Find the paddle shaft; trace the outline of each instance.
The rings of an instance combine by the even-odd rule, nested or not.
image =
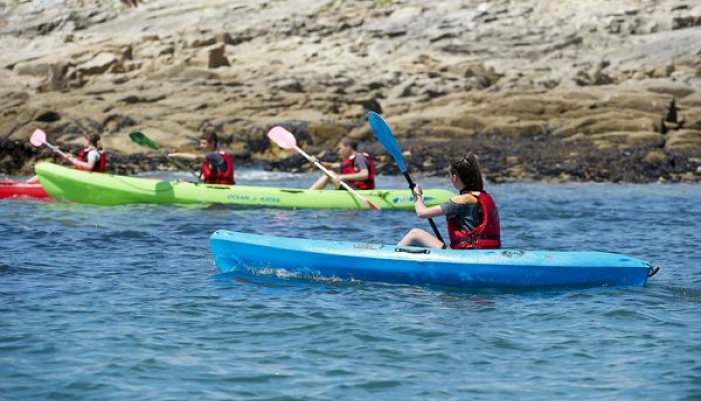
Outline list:
[[[193,176],[200,180],[201,177],[187,166],[184,165],[177,160],[176,159],[172,159],[168,157],[167,151],[162,150],[158,150],[168,158],[168,160],[172,160],[172,161],[176,166],[182,170],[190,172]]]
[[[46,146],[50,148],[55,152],[62,156],[65,159],[69,159],[69,156],[58,148],[58,147],[53,145],[46,141],[43,141]]]
[[[326,168],[320,163],[317,161],[313,161],[313,164],[328,176],[328,177],[333,178],[335,177],[335,174]],[[307,153],[297,146],[295,144],[295,150],[305,157],[307,160],[311,162],[312,160],[311,156],[307,154]],[[343,185],[344,189],[347,185],[345,182],[341,181],[341,185]],[[352,189],[349,190],[352,191]]]
[[[441,242],[446,243],[445,242],[440,233],[435,223],[432,218],[428,218],[429,223],[437,239],[439,239]],[[413,191],[416,186],[416,185],[412,180],[408,173],[409,172],[403,171],[402,173],[407,181],[412,192],[413,194]]]

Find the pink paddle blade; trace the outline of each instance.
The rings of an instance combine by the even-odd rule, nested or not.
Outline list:
[[[276,126],[269,131],[267,135],[272,141],[282,148],[287,149],[296,149],[296,139],[293,134],[284,128],[279,126]]]
[[[33,146],[38,147],[39,147],[43,146],[46,141],[46,135],[44,131],[40,129],[36,129],[30,138],[30,142]]]

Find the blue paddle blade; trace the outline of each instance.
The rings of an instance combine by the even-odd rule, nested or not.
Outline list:
[[[377,138],[382,144],[387,151],[394,159],[399,169],[402,173],[406,173],[407,170],[405,164],[401,151],[391,130],[383,118],[377,113],[371,111],[367,113],[368,122]]]
[[[388,125],[380,115],[371,111],[367,113],[368,121],[373,131],[378,139],[394,159],[399,169],[406,179],[412,191],[415,185],[407,171],[401,151]],[[429,222],[437,239],[438,239],[443,243],[445,243],[435,223],[432,218],[428,218]]]

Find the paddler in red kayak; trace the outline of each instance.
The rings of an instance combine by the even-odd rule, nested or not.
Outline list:
[[[452,160],[449,166],[449,177],[454,187],[459,191],[459,195],[453,197],[444,204],[428,207],[424,203],[420,186],[416,185],[413,191],[415,198],[415,208],[417,217],[425,219],[446,215],[450,243],[446,244],[425,230],[414,228],[402,238],[398,245],[448,249],[497,249],[501,247],[500,236],[500,222],[497,208],[491,195],[484,191],[481,171],[477,158],[473,153],[468,155]]]
[[[81,150],[77,156],[74,156],[60,152],[56,147],[52,148],[55,154],[59,154],[76,169],[81,170],[95,172],[104,173],[106,168],[106,156],[100,142],[102,137],[96,133],[91,133],[85,136],[85,147]],[[38,176],[33,176],[25,182],[30,183],[38,183],[39,179]]]
[[[199,177],[202,182],[210,184],[214,184],[235,185],[233,160],[227,152],[218,149],[218,136],[212,127],[207,127],[200,138],[200,147],[204,152],[203,154],[183,153],[171,153],[167,156],[197,161],[202,159],[202,165]]]
[[[367,190],[375,188],[374,175],[375,177],[374,165],[370,156],[366,153],[359,152],[357,141],[349,136],[345,136],[339,142],[336,149],[342,162],[331,163],[329,162],[320,162],[324,167],[332,169],[340,169],[340,174],[335,175],[333,179],[326,175],[322,176],[309,188],[313,190],[323,189],[329,184],[338,190],[341,180],[357,190]],[[319,160],[312,156],[312,163]]]

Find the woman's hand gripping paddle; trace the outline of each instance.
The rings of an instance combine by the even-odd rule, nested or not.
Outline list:
[[[294,149],[312,163],[313,159],[309,155],[297,146],[295,136],[283,127],[277,126],[268,131],[268,137],[279,146],[284,149]],[[362,196],[346,183],[342,181],[339,182],[341,186],[368,206],[372,210],[380,210],[381,208],[377,205]],[[313,164],[331,178],[336,178],[335,174],[327,169],[318,162],[314,161]]]
[[[382,144],[395,161],[399,169],[407,181],[412,192],[416,185],[412,180],[407,171],[403,156],[394,136],[391,131],[388,125],[380,115],[371,111],[367,113],[367,118],[370,125],[377,138]],[[428,218],[429,222],[437,239],[444,243],[444,241],[435,223],[432,218]]]
[[[30,138],[30,143],[35,147],[40,147],[45,145],[63,157],[64,159],[68,159],[70,157],[66,153],[62,152],[58,147],[53,145],[46,141],[46,135],[44,131],[40,129],[36,129]]]
[[[167,157],[167,152],[164,150],[159,148],[156,143],[140,131],[132,131],[129,135],[130,139],[137,144],[141,146],[149,148],[155,150],[159,152]],[[192,174],[199,180],[200,177],[194,172],[187,167],[175,160],[172,160],[174,164],[184,171],[188,171]]]

